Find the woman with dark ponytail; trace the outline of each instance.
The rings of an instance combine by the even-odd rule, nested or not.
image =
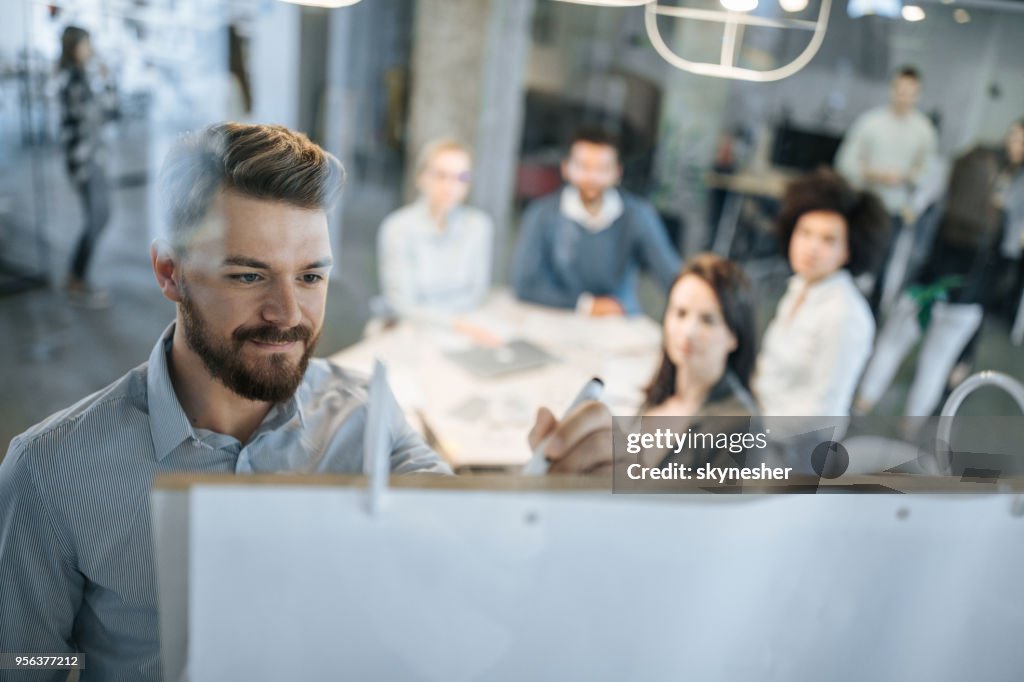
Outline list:
[[[110,216],[110,191],[105,169],[105,152],[102,136],[102,124],[116,116],[114,92],[111,86],[96,87],[89,67],[93,54],[89,32],[81,28],[69,25],[62,34],[62,51],[59,64],[60,73],[61,135],[69,178],[81,199],[84,216],[84,226],[74,249],[66,286],[68,294],[73,302],[91,307],[99,307],[106,304],[106,296],[89,285],[87,278],[88,269],[96,243]]]
[[[857,383],[871,352],[876,327],[868,303],[855,285],[852,277],[874,269],[886,244],[889,222],[885,209],[873,193],[855,190],[836,172],[824,168],[793,181],[786,190],[777,224],[780,240],[794,273],[764,337],[753,387],[764,416],[817,416],[840,417],[848,415]]]

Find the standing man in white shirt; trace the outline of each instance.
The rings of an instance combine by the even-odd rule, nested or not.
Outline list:
[[[937,135],[931,121],[917,109],[921,88],[921,75],[914,66],[904,66],[897,71],[891,81],[889,103],[866,112],[856,120],[837,152],[836,169],[856,187],[872,191],[879,196],[892,219],[890,247],[881,267],[878,271],[871,301],[876,308],[882,289],[882,280],[892,249],[904,224],[911,224],[916,216],[910,215],[909,203],[915,188],[937,148]]]

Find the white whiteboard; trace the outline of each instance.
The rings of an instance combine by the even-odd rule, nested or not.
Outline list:
[[[741,679],[776,680],[1020,680],[1024,665],[1020,634],[1024,630],[1023,519],[1011,514],[1011,496],[787,495],[772,496],[614,496],[608,493],[391,489],[381,515],[367,515],[363,490],[338,487],[196,486],[191,493],[187,600],[190,680],[243,679],[562,680]],[[157,538],[162,604],[168,601],[169,569]],[[164,649],[168,671],[181,669],[180,653]]]

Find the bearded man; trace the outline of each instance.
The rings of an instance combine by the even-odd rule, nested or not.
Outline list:
[[[0,468],[0,652],[84,653],[87,663],[80,680],[156,680],[160,675],[156,590],[150,531],[149,489],[158,472],[361,472],[368,397],[368,383],[325,361],[312,358],[323,324],[332,258],[326,213],[340,191],[344,173],[338,161],[303,135],[279,126],[218,124],[186,137],[171,151],[160,178],[168,208],[170,240],[157,240],[150,251],[153,270],[163,295],[176,304],[176,317],[157,342],[147,362],[104,389],[55,414],[13,439]],[[451,472],[394,408],[388,421],[393,472]],[[65,671],[38,671],[39,679],[64,679]],[[391,394],[380,398],[393,407]]]

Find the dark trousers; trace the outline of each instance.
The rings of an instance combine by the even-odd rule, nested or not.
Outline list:
[[[73,254],[70,271],[73,277],[81,280],[86,278],[87,271],[97,240],[109,221],[110,215],[110,190],[105,171],[97,164],[93,164],[88,181],[76,185],[83,209],[84,225]]]
[[[891,216],[888,243],[885,249],[885,254],[880,266],[876,269],[874,287],[867,301],[877,321],[880,317],[880,306],[884,288],[887,271],[897,242],[904,226],[901,216]]]

